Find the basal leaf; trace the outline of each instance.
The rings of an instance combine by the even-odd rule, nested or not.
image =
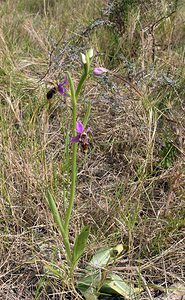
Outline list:
[[[111,256],[111,252],[113,248],[112,247],[110,248],[106,248],[98,250],[93,256],[89,263],[89,267],[88,265],[87,270],[98,269],[99,269],[106,266],[107,265],[109,261]]]
[[[74,248],[73,251],[72,260],[73,266],[74,268],[78,261],[83,254],[85,249],[89,233],[89,226],[84,226],[86,227],[83,227],[79,235],[77,235],[75,242]]]
[[[115,274],[109,274],[109,276],[105,281],[101,289],[101,291],[105,292],[106,293],[111,293],[109,294],[115,293],[123,296],[125,299],[130,300],[138,300],[135,289],[133,288],[124,281],[123,280],[121,277]]]

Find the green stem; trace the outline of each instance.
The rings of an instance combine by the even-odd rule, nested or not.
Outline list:
[[[66,211],[65,217],[64,228],[66,238],[69,240],[69,224],[71,216],[74,203],[77,173],[77,150],[78,144],[74,143],[72,147],[72,173],[71,184],[70,197],[68,207]],[[70,88],[72,105],[73,125],[73,135],[74,137],[76,133],[76,129],[77,109],[77,103],[78,97],[84,82],[85,81],[88,74],[89,67],[88,66],[84,66],[84,71],[81,77],[77,87],[76,92],[75,91],[73,82],[71,76],[69,72],[67,72]]]
[[[74,203],[75,194],[76,180],[77,174],[76,170],[77,168],[76,164],[77,148],[77,143],[74,143],[72,147],[72,177],[70,194],[70,198],[68,207],[66,212],[65,219],[64,227],[65,233],[68,238],[69,234],[69,223],[72,212],[73,207]],[[73,82],[71,77],[69,73],[68,72],[68,77],[70,86],[71,94],[72,106],[73,124],[73,136],[75,135],[76,123],[77,105],[76,96],[75,94]]]
[[[76,179],[76,160],[77,146],[79,146],[75,143],[76,144],[73,144],[72,163],[72,180],[71,185],[70,198],[68,207],[66,212],[64,228],[65,232],[68,238],[69,232],[69,223],[72,212],[72,207],[73,209],[75,195]]]

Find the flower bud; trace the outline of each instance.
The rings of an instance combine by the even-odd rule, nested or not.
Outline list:
[[[90,48],[87,52],[88,57],[91,58],[93,57],[93,48]]]
[[[86,57],[82,52],[81,54],[81,59],[84,65],[85,64],[87,63]]]

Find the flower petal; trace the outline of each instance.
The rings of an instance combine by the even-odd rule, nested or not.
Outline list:
[[[80,139],[80,134],[78,134],[78,135],[71,138],[71,144],[76,143],[78,143]]]
[[[62,84],[61,82],[59,85],[58,83],[58,92],[63,95],[65,94],[65,89]]]
[[[82,134],[82,133],[84,130],[85,129],[81,121],[77,121],[76,124],[76,132],[80,134]]]
[[[89,131],[91,131],[91,128],[89,126],[86,131],[87,134]]]
[[[67,77],[65,77],[63,81],[57,85],[58,89],[58,92],[64,96],[66,96],[65,90],[66,91],[65,85],[67,82]]]
[[[108,72],[108,69],[107,69],[103,67],[96,67],[95,69],[94,67],[93,73],[96,75],[100,75],[104,73]]]
[[[67,82],[67,77],[65,77],[62,83],[64,86]]]

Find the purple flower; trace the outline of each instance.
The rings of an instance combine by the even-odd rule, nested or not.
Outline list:
[[[66,87],[65,86],[67,82],[67,77],[65,77],[65,78],[61,83],[57,84],[58,91],[61,95],[66,96],[67,96],[66,91]]]
[[[91,130],[89,126],[86,130],[84,127],[81,121],[77,121],[76,124],[76,129],[77,135],[73,137],[72,136],[71,143],[71,144],[76,143],[80,143],[84,152],[86,152],[88,148],[89,143],[88,142],[88,137],[87,133]]]
[[[94,67],[93,73],[96,75],[100,75],[104,73],[108,72],[108,69],[107,69],[103,67],[96,67],[95,69]]]

